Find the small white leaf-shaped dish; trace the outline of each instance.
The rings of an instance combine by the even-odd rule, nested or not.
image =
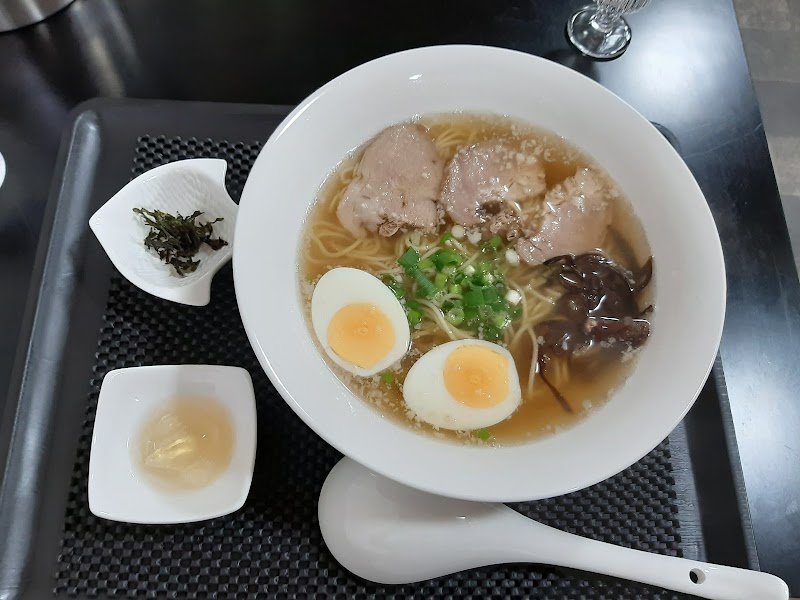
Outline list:
[[[118,271],[134,285],[155,296],[187,305],[201,306],[209,304],[211,283],[216,272],[231,258],[236,217],[238,208],[225,190],[226,161],[219,159],[188,159],[165,164],[141,174],[126,185],[93,214],[89,221],[89,225]],[[215,251],[204,243],[194,259],[201,261],[195,272],[179,276],[173,267],[162,262],[155,252],[144,247],[144,240],[149,231],[141,216],[133,212],[133,208],[143,208],[187,216],[196,211],[202,211],[202,222],[222,217],[213,227],[213,238],[223,238],[229,244]]]

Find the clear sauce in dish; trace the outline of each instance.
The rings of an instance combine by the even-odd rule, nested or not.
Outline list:
[[[134,453],[139,471],[150,485],[162,490],[175,491],[201,489],[211,484],[228,468],[232,457],[234,436],[231,420],[225,408],[212,398],[193,396],[178,396],[156,411],[146,420],[135,441]]]

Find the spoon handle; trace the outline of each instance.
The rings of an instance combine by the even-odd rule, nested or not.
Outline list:
[[[528,561],[578,569],[622,578],[714,600],[788,600],[788,586],[780,579],[770,574],[639,551],[580,537],[557,530],[518,515],[520,520],[513,529],[509,529],[510,539],[516,540],[518,553]],[[522,520],[533,530],[525,535],[512,534],[515,528],[518,533]]]

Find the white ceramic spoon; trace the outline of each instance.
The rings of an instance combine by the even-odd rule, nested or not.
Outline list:
[[[319,499],[319,518],[322,535],[333,556],[346,568],[362,578],[379,583],[398,584],[425,580],[476,567],[506,563],[536,563],[562,566],[627,579],[716,600],[788,600],[788,588],[782,580],[769,574],[642,552],[584,538],[548,527],[525,517],[504,505],[460,501],[420,492],[373,473],[346,457],[334,467],[324,483]]]

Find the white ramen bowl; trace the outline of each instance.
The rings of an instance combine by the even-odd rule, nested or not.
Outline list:
[[[724,319],[726,283],[721,245],[710,210],[694,178],[675,150],[643,116],[596,82],[557,64],[515,51],[476,46],[441,46],[397,53],[352,69],[313,93],[290,114],[266,143],[247,180],[240,207],[233,261],[236,292],[246,331],[261,365],[291,408],[317,433],[338,450],[376,472],[410,486],[441,495],[480,501],[519,501],[556,496],[594,484],[630,466],[661,442],[689,410],[708,376],[718,348]],[[336,378],[315,346],[301,309],[297,254],[306,218],[324,180],[344,157],[385,127],[419,115],[458,111],[488,112],[515,117],[558,133],[595,158],[611,175],[630,200],[646,232],[655,262],[655,290],[652,334],[628,380],[613,393],[609,401],[573,427],[536,441],[500,448],[462,446],[423,435],[379,415]]]

